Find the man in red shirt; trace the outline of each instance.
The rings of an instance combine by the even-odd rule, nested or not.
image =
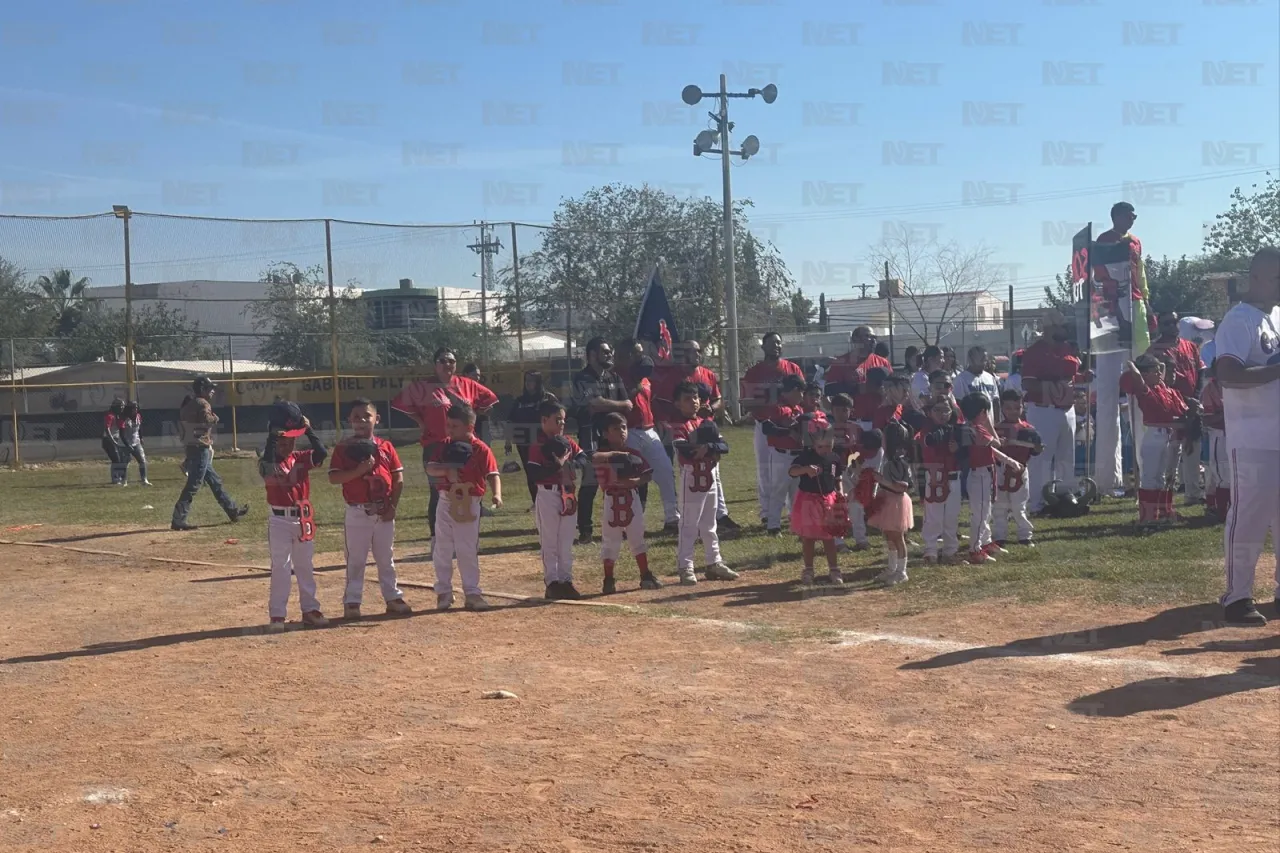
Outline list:
[[[434,377],[418,380],[402,390],[392,402],[391,407],[408,415],[421,429],[420,442],[423,448],[424,466],[433,457],[435,446],[447,440],[447,413],[450,407],[458,403],[465,403],[479,416],[488,412],[499,400],[491,390],[470,379],[456,375],[457,361],[455,353],[447,348],[439,348],[434,355],[435,368]],[[434,540],[439,496],[438,484],[433,481],[428,509],[428,524]]]
[[[1052,479],[1072,483],[1074,472],[1075,436],[1074,387],[1076,382],[1087,383],[1092,379],[1092,371],[1084,370],[1070,343],[1065,316],[1055,309],[1048,309],[1042,319],[1042,337],[1025,349],[1022,359],[1022,381],[1026,404],[1026,417],[1041,437],[1044,451],[1032,459],[1028,477],[1030,491],[1029,508],[1032,513],[1042,510],[1044,505],[1043,489]]]
[[[652,376],[655,368],[652,361],[645,355],[642,345],[633,339],[626,339],[618,344],[619,364],[616,372],[626,388],[632,407],[625,415],[627,427],[626,436],[626,447],[640,454],[652,470],[652,478],[656,483],[662,499],[664,514],[664,532],[675,534],[678,530],[679,514],[672,461],[664,449],[657,431],[654,412]],[[647,482],[639,488],[642,508],[647,502]]]
[[[851,335],[851,345],[849,353],[836,359],[824,375],[828,394],[841,393],[856,394],[859,386],[866,382],[866,371],[877,366],[890,374],[894,371],[889,360],[874,353],[876,338],[869,327],[861,326],[854,329]]]
[[[742,378],[740,398],[744,414],[743,421],[754,421],[753,447],[755,453],[760,525],[765,526],[767,514],[768,498],[772,488],[771,470],[771,453],[757,415],[764,409],[777,403],[778,385],[785,376],[792,375],[803,378],[803,371],[797,364],[782,358],[783,340],[779,333],[772,331],[765,334],[760,341],[764,359],[747,370]]]
[[[347,505],[345,520],[346,583],[344,598],[344,619],[360,618],[366,565],[371,550],[377,567],[379,583],[388,614],[407,615],[412,612],[398,586],[393,554],[396,512],[403,488],[403,466],[396,450],[389,440],[374,435],[380,414],[369,399],[359,398],[352,402],[348,420],[354,436],[339,443],[332,456],[328,478],[330,483],[341,486],[344,501]]]
[[[1158,318],[1158,335],[1147,351],[1158,358],[1171,360],[1174,366],[1174,377],[1171,387],[1188,402],[1199,398],[1201,373],[1203,366],[1199,347],[1194,341],[1181,337],[1180,318],[1176,312],[1167,312]],[[1198,444],[1192,453],[1185,448],[1178,465],[1180,479],[1185,487],[1185,497],[1188,505],[1200,504],[1204,499],[1204,490],[1202,485],[1199,448]]]

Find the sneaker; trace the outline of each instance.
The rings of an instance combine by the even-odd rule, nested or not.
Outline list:
[[[860,552],[869,550],[871,546],[869,541],[856,542],[851,550],[855,552]]]
[[[1123,488],[1116,488],[1112,490],[1111,495],[1112,497],[1118,499],[1126,497],[1126,490]]]
[[[813,568],[804,568],[801,575],[800,580],[801,585],[805,587],[809,587],[813,586],[815,577]]]
[[[602,590],[602,595],[609,595],[617,593],[616,580],[614,577],[607,577],[603,579]]]
[[[437,596],[437,600],[436,611],[447,611],[451,609],[453,605],[453,597],[452,592],[439,594]]]
[[[887,587],[895,586],[905,582],[909,579],[906,570],[896,570],[884,581]]]
[[[580,533],[573,543],[575,546],[590,545],[593,543],[592,534],[588,533]]]
[[[544,598],[549,601],[555,601],[563,599],[562,589],[563,585],[557,581],[546,585],[544,594]]]
[[[228,513],[229,520],[233,523],[237,523],[249,513],[249,505],[245,504]]]
[[[491,610],[492,606],[487,601],[479,592],[465,595],[465,601],[464,606],[467,611],[478,612],[483,612]]]
[[[681,585],[689,586],[696,585],[698,581],[693,567],[680,568],[678,573],[679,581]]]
[[[401,598],[386,602],[386,613],[396,615],[408,615],[413,612],[410,606]]]
[[[343,608],[343,619],[361,619],[361,604],[346,603]]]
[[[1235,601],[1227,605],[1224,609],[1225,621],[1230,624],[1250,626],[1264,626],[1268,620],[1256,609],[1253,598],[1247,598]]]
[[[571,582],[561,582],[561,597],[566,600],[571,600],[576,601],[582,598],[581,594]]]
[[[1025,540],[1019,540],[1018,544],[1023,547],[1034,548],[1036,547],[1034,543],[1029,539]]]
[[[739,579],[739,574],[727,566],[724,562],[720,561],[712,565],[706,566],[704,570],[705,577],[709,580],[724,580],[729,581]]]
[[[969,564],[976,565],[996,562],[994,558],[990,555],[981,550],[970,552],[967,561]]]
[[[140,483],[145,487],[151,487],[155,484],[148,480],[144,480]]]
[[[286,629],[285,619],[282,617],[272,617],[267,627],[267,631],[274,634],[283,633]]]
[[[679,529],[679,521],[668,521],[665,522],[661,532],[664,535],[678,535]]]
[[[717,519],[717,525],[718,529],[730,531],[736,531],[740,530],[740,527],[730,516],[726,515]]]
[[[991,542],[986,548],[987,553],[995,552],[1001,554],[1009,554],[1008,550],[999,543]]]
[[[769,528],[766,532],[766,536],[773,538],[778,538],[782,536],[782,532],[780,528]]]
[[[198,526],[190,524],[186,522],[173,522],[171,525],[171,530],[178,531],[193,531],[199,529]]]
[[[843,586],[844,582],[842,572],[838,569],[830,569],[828,577],[828,582],[834,586]]]
[[[640,589],[651,590],[661,589],[663,585],[654,575],[647,573],[641,576]]]
[[[316,610],[306,612],[302,616],[302,622],[305,626],[320,628],[328,627],[330,623],[320,610]]]
[[[926,565],[937,565],[939,561],[938,557],[934,556],[926,555],[921,558]]]

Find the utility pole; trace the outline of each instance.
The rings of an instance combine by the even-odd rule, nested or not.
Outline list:
[[[861,299],[867,299],[867,291],[870,286],[865,282],[857,286],[861,291]]]
[[[722,162],[722,186],[723,206],[725,303],[727,318],[726,352],[728,363],[728,381],[725,389],[726,409],[731,421],[740,417],[739,398],[738,323],[736,297],[735,252],[730,167],[730,157],[736,154],[745,161],[759,152],[759,140],[753,135],[747,137],[738,151],[730,150],[730,136],[733,126],[728,117],[728,99],[733,98],[753,98],[759,94],[766,104],[772,104],[777,98],[777,87],[770,83],[762,89],[751,88],[745,93],[730,93],[727,89],[727,76],[721,74],[718,93],[706,94],[696,85],[686,86],[682,91],[682,102],[693,107],[705,98],[716,98],[719,110],[707,113],[717,125],[717,131],[705,130],[698,134],[694,141],[694,155],[700,157],[703,153],[720,154]]]
[[[125,292],[126,382],[128,399],[136,401],[136,370],[134,352],[135,348],[132,305],[133,297],[133,285],[131,273],[130,223],[132,212],[126,205],[113,205],[113,215],[123,221],[123,239]]]
[[[467,246],[480,256],[481,262],[480,274],[481,294],[481,324],[482,344],[481,348],[482,360],[487,367],[489,360],[487,317],[487,292],[492,276],[492,256],[502,248],[501,242],[491,238],[489,225],[483,221],[479,223],[480,229],[480,241]]]

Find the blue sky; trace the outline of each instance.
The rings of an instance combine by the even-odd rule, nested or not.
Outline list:
[[[754,200],[754,229],[777,244],[805,292],[839,297],[876,278],[866,251],[889,228],[991,247],[1020,298],[1034,299],[1068,261],[1070,233],[1088,219],[1105,226],[1109,205],[1124,196],[1139,208],[1137,229],[1150,253],[1178,255],[1199,250],[1204,223],[1226,207],[1230,190],[1280,162],[1280,4],[1275,0],[864,2],[729,0],[701,3],[565,0],[473,4],[443,0],[229,0],[217,4],[142,0],[71,0],[6,6],[0,21],[0,212],[53,215],[100,212],[122,202],[139,211],[193,216],[340,219],[397,223],[548,222],[559,198],[607,181],[642,182],[719,197],[719,163],[692,155],[691,138],[707,124],[705,112],[679,103],[686,83],[712,89],[725,72],[732,91],[776,82],[778,102],[732,101],[735,141],[754,133],[763,145],[759,157],[733,166],[734,195]],[[323,228],[135,220],[133,253],[139,281],[202,277],[249,278],[285,252],[302,264],[323,261]],[[475,267],[474,230],[412,233],[334,225],[336,277],[467,286]],[[118,222],[96,220],[70,223],[1,222],[1,253],[37,271],[63,263],[105,285],[120,282]],[[531,228],[519,236],[522,250],[537,241]]]

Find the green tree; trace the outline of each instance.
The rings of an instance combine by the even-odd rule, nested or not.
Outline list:
[[[1183,256],[1177,259],[1148,257],[1145,262],[1150,299],[1149,309],[1157,315],[1173,311],[1185,316],[1190,315],[1217,320],[1227,311],[1226,293],[1218,288],[1206,286],[1205,277],[1208,273],[1236,271],[1240,267],[1232,255],[1189,257]]]
[[[1280,246],[1280,177],[1269,173],[1261,187],[1255,182],[1247,193],[1237,186],[1231,196],[1231,205],[1227,211],[1216,216],[1216,220],[1204,242],[1204,250],[1211,255],[1236,259],[1247,259],[1263,246]]]
[[[435,323],[413,332],[395,332],[378,335],[374,340],[376,355],[375,364],[382,366],[431,364],[435,350],[446,346],[458,356],[460,370],[463,364],[473,361],[485,368],[483,335],[479,326],[446,309],[442,305]],[[488,359],[490,363],[508,358],[512,353],[507,341],[492,330],[488,342]]]
[[[278,262],[265,269],[259,278],[266,286],[263,300],[253,302],[250,308],[254,330],[264,336],[258,355],[263,361],[284,368],[300,370],[330,370],[333,363],[327,278],[324,267],[317,265],[303,269],[290,262]],[[367,327],[365,307],[360,301],[354,282],[349,282],[335,295],[334,316],[338,342],[338,366],[343,369],[373,366],[376,360]]]
[[[36,285],[47,301],[52,316],[53,328],[57,335],[62,336],[70,334],[83,316],[86,294],[90,285],[90,278],[84,277],[74,280],[70,270],[64,268],[54,270],[48,275],[42,275],[37,278]]]
[[[27,366],[42,362],[43,344],[36,339],[52,335],[52,324],[45,301],[21,269],[0,256],[0,315],[0,373],[8,373],[11,363],[16,366]]]
[[[223,354],[220,348],[211,344],[199,334],[199,324],[190,320],[183,311],[157,304],[144,306],[133,311],[134,361],[168,361],[218,358]],[[92,303],[82,311],[74,329],[57,342],[58,359],[63,363],[75,364],[100,360],[111,361],[116,359],[117,348],[125,345],[127,335],[124,311]]]
[[[809,331],[815,314],[815,307],[813,302],[797,290],[791,294],[789,307],[795,330],[802,333]]]

